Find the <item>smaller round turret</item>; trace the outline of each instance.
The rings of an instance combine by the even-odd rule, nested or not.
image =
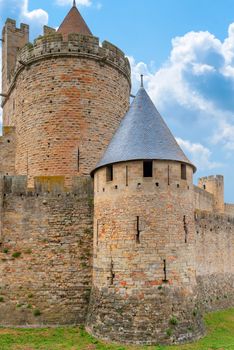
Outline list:
[[[111,141],[105,153],[93,172],[94,178],[94,244],[93,289],[88,320],[88,330],[97,336],[119,342],[147,344],[181,342],[199,337],[202,333],[201,318],[196,308],[196,283],[194,253],[195,240],[193,194],[193,173],[195,168],[185,156],[143,87],[141,87],[129,110]]]

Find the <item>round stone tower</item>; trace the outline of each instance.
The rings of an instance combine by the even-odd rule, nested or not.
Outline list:
[[[194,254],[195,240],[193,194],[193,174],[195,168],[186,157],[153,104],[143,87],[141,87],[131,106],[110,143],[102,159],[93,171],[95,196],[94,235],[93,289],[87,325],[87,329],[96,336],[119,342],[148,344],[182,342],[197,338],[204,332],[196,300],[196,280]]]
[[[30,183],[35,176],[65,176],[67,186],[71,183],[71,178],[78,175],[88,175],[95,165],[127,110],[129,106],[130,84],[130,66],[128,60],[121,50],[108,42],[99,43],[99,39],[91,34],[91,32],[81,16],[74,2],[73,6],[59,28],[57,32],[47,27],[43,36],[35,40],[33,44],[28,43],[18,52],[14,69],[10,72],[8,83],[4,86],[3,113],[4,126],[15,126],[16,134],[16,154],[15,167],[17,175],[28,175]],[[7,25],[4,31],[3,57],[11,54],[4,44],[8,42],[8,37],[13,35]]]

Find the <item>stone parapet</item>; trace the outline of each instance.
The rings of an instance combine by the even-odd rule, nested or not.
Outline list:
[[[68,37],[68,41],[63,41],[62,34],[54,33],[49,33],[49,34],[38,38],[34,40],[34,44],[28,43],[19,51],[14,72],[10,79],[13,84],[15,78],[24,67],[29,68],[31,64],[39,60],[66,56],[70,57],[77,56],[81,58],[87,58],[97,60],[101,65],[108,64],[113,66],[126,76],[126,77],[131,85],[131,72],[129,60],[121,50],[107,41],[100,43],[97,37],[78,34],[70,34]],[[3,99],[3,107],[5,101]]]

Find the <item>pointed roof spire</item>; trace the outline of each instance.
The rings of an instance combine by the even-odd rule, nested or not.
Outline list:
[[[144,87],[144,76],[145,75],[141,74],[141,87]]]
[[[94,170],[106,165],[121,162],[133,160],[170,160],[185,163],[191,165],[196,172],[196,168],[187,158],[178,144],[150,98],[142,85],[144,79],[141,79],[141,86],[127,113],[121,122],[119,127],[113,137],[102,158]]]
[[[92,34],[86,23],[82,17],[76,6],[76,0],[73,0],[73,5],[67,15],[58,29],[57,32],[62,34],[66,41],[69,34],[74,34],[76,33],[86,35],[92,35]]]

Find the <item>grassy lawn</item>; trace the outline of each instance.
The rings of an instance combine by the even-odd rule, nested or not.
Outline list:
[[[175,346],[154,346],[148,347],[126,346],[101,343],[89,335],[83,330],[77,327],[73,327],[50,329],[12,329],[0,328],[0,350],[144,350],[214,350],[234,350],[234,309],[230,309],[226,311],[217,312],[206,315],[205,319],[207,327],[207,336],[198,342],[191,344]]]

